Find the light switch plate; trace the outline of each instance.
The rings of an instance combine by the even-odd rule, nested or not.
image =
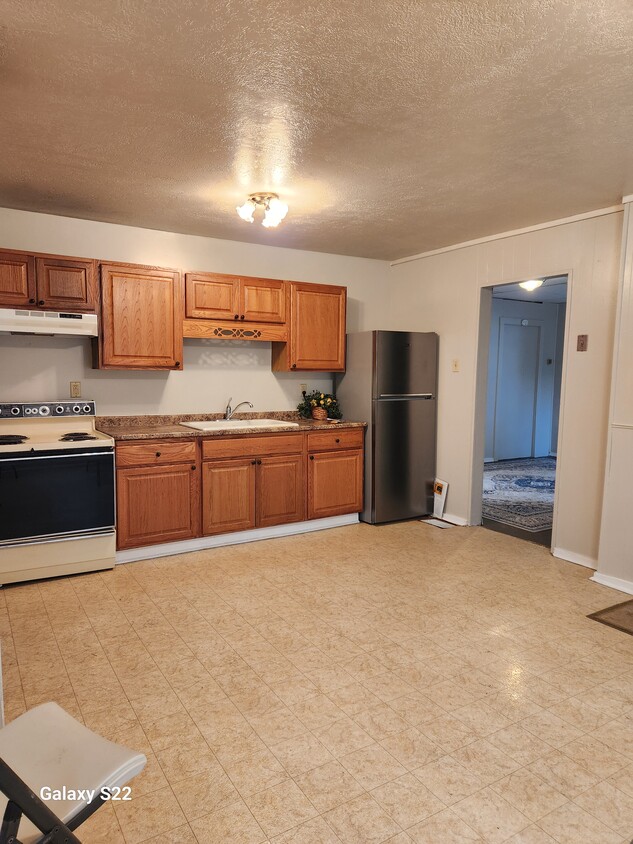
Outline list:
[[[460,371],[460,363],[459,359],[452,359],[451,365],[452,367],[452,372],[457,373]]]

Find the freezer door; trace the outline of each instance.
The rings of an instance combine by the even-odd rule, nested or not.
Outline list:
[[[382,400],[373,401],[373,427],[372,450],[373,465],[371,522],[376,523],[407,519],[428,514],[433,511],[433,486],[435,474],[436,428],[436,400],[413,399],[407,400]]]
[[[437,383],[437,361],[438,335],[434,333],[377,331],[375,342],[375,374],[374,397],[402,395],[436,395]]]

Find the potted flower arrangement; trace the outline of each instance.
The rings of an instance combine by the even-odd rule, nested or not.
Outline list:
[[[297,409],[300,415],[305,418],[311,418],[319,420],[332,419],[342,419],[342,413],[336,397],[334,395],[315,390],[308,393],[302,392],[303,400],[298,404]]]

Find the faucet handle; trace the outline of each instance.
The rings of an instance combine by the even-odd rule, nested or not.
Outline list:
[[[230,407],[232,401],[232,397],[229,397],[228,401],[227,402],[227,406]]]

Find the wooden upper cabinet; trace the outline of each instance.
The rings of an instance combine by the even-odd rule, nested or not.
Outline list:
[[[285,283],[281,280],[242,277],[212,273],[187,273],[186,278],[186,317],[196,319],[207,319],[267,323],[283,323],[285,319]]]
[[[182,340],[183,294],[181,275],[179,271],[125,264],[101,264],[101,277],[102,315],[99,364],[101,368],[157,369],[182,369]]]
[[[208,273],[186,273],[186,316],[190,318],[202,318],[226,320],[233,319],[238,315],[239,301],[239,278],[234,276]]]
[[[36,302],[36,289],[35,260],[33,256],[22,253],[2,252],[0,256],[0,305],[16,308],[34,306]]]
[[[255,278],[243,278],[240,284],[240,299],[239,309],[240,318],[248,322],[283,323],[286,318],[286,298],[285,283],[279,280]]]
[[[0,306],[74,312],[88,312],[96,310],[96,263],[92,260],[0,250]]]
[[[273,370],[280,371],[296,370],[335,371],[345,371],[346,287],[290,282],[290,338],[287,344],[273,344]]]
[[[70,259],[50,257],[37,257],[36,262],[37,294],[37,304],[48,309],[66,311],[94,311],[96,303],[96,262],[88,260]]]

